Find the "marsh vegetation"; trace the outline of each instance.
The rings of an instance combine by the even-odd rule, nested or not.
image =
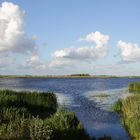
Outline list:
[[[121,113],[122,117],[122,121],[124,125],[128,131],[130,135],[132,138],[132,139],[136,140],[140,140],[140,83],[133,83],[129,85],[129,91],[134,92],[130,97],[129,95],[126,99],[122,100],[119,100],[115,103],[113,107],[114,111],[116,111],[120,113]]]
[[[0,93],[0,139],[9,140],[23,140],[29,140],[54,140],[59,139],[63,140],[67,139],[67,140],[71,139],[76,140],[80,139],[81,140],[86,140],[90,139],[88,135],[85,132],[82,125],[78,120],[74,113],[69,111],[65,109],[58,109],[57,104],[57,100],[55,94],[51,93],[28,92],[19,92],[8,90],[1,90]]]

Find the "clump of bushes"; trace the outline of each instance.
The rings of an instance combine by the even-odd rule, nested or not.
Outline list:
[[[55,94],[51,93],[28,92],[19,92],[8,90],[0,90],[0,139],[5,140],[59,140],[57,139],[66,140],[90,140],[90,138],[85,132],[83,127],[73,112],[71,112],[65,109],[60,109],[59,111],[57,104],[57,100]]]

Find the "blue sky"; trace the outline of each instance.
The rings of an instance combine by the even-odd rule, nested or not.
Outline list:
[[[140,75],[140,35],[140,31],[139,27],[140,23],[140,7],[139,9],[140,1],[138,0],[113,0],[68,0],[70,1],[62,0],[48,0],[36,1],[30,0],[26,1],[20,0],[11,0],[7,1],[0,1],[0,18],[1,32],[5,34],[0,36],[0,53],[1,57],[0,66],[0,74],[22,74],[45,75],[52,74],[56,75],[78,73],[102,74],[123,75]],[[7,35],[11,37],[9,40],[6,40]],[[19,25],[12,29],[12,25]],[[6,29],[10,28],[10,30],[7,34]],[[19,6],[17,10],[15,6]],[[12,9],[13,13],[8,9]],[[7,13],[3,12],[9,10]],[[13,19],[15,22],[12,24]],[[18,22],[20,19],[21,23]]]

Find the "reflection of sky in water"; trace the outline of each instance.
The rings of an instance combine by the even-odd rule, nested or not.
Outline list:
[[[123,128],[120,124],[110,124],[112,125],[105,123],[94,122],[94,128],[93,128],[87,131],[92,134],[94,131],[94,136],[97,138],[103,134],[110,136],[112,136],[112,140],[129,140],[129,138],[124,137],[125,130]]]
[[[87,130],[89,134],[96,137],[97,138],[101,136],[106,135],[111,136],[113,140],[118,139],[129,140],[129,139],[125,130],[121,124],[119,117],[120,116],[113,112],[111,112],[109,111],[112,104],[121,98],[126,98],[124,97],[131,95],[128,92],[127,88],[123,88],[119,89],[116,89],[100,91],[96,91],[94,90],[83,93],[83,96],[87,98],[90,103],[88,107],[86,109],[89,113],[89,115],[90,121],[87,121],[84,123]],[[95,105],[92,107],[91,107],[92,103]],[[81,120],[84,119],[86,118],[81,118]],[[90,109],[89,109],[90,107],[92,108]]]
[[[132,93],[129,93],[127,88],[123,88],[121,89],[106,90],[104,91],[91,91],[84,93],[84,96],[88,98],[90,100],[98,104],[97,105],[97,106],[103,109],[107,109],[107,110],[119,99],[125,98],[126,97],[130,95]]]
[[[73,100],[73,97],[69,95],[67,95],[60,93],[55,93],[57,98],[58,105],[66,107],[80,107],[80,105],[75,103]]]
[[[72,98],[69,96],[64,95],[66,94],[56,93],[55,93],[57,97],[57,101],[59,105],[66,106],[70,106],[68,105],[72,104]]]

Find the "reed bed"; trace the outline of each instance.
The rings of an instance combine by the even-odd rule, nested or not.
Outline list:
[[[65,109],[62,110],[58,109],[56,96],[52,93],[28,92],[18,92],[10,90],[0,90],[0,139],[3,140],[60,140],[58,139],[65,140],[72,140],[70,139],[77,140],[90,140],[90,137],[86,134],[84,129],[83,127],[75,115],[75,114]]]
[[[140,83],[134,83],[129,85],[129,91],[134,92],[134,94],[131,94],[133,95],[127,97],[126,99],[117,101],[113,107],[114,111],[116,111],[120,113],[121,113],[123,121],[124,126],[125,126],[129,133],[132,138],[132,139],[136,140],[140,140]]]
[[[129,84],[129,91],[135,93],[140,93],[140,83],[133,83]]]

